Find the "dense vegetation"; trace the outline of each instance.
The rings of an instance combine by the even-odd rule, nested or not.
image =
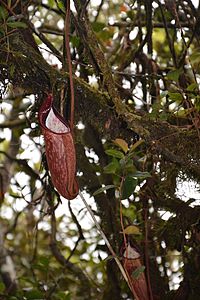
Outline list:
[[[200,97],[199,91],[200,73],[200,4],[195,6],[191,0],[134,0],[104,0],[98,1],[74,0],[71,4],[70,45],[74,79],[75,101],[75,141],[77,161],[77,174],[80,190],[101,227],[102,233],[97,229],[80,197],[71,201],[62,198],[53,187],[46,162],[44,142],[38,120],[38,109],[49,91],[53,94],[56,107],[68,119],[70,103],[69,75],[66,54],[64,24],[66,10],[65,1],[41,0],[0,0],[0,7],[0,206],[0,299],[53,299],[78,300],[99,299],[106,300],[135,299],[200,299],[200,210],[199,201],[200,165]],[[129,273],[128,285],[115,260],[124,265],[126,275],[127,269],[122,258],[123,250],[128,244],[140,254],[138,267]],[[136,285],[143,289],[142,280],[148,290],[148,296],[140,297]],[[111,253],[101,236],[103,231],[112,248]]]

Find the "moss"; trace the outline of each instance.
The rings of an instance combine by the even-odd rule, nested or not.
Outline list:
[[[95,52],[95,56],[102,70],[107,92],[95,89],[82,79],[74,77],[75,93],[76,97],[75,101],[76,115],[87,122],[89,111],[89,118],[91,123],[98,131],[101,136],[113,138],[121,134],[130,139],[132,130],[133,137],[136,133],[145,140],[149,148],[155,148],[157,154],[161,154],[165,160],[173,163],[191,178],[200,178],[199,171],[199,162],[200,146],[198,142],[198,132],[196,129],[185,130],[181,129],[177,126],[173,126],[164,121],[148,119],[148,115],[141,116],[129,111],[127,107],[121,100],[116,92],[110,68],[105,60],[102,52],[97,43],[95,36],[90,27],[87,27],[88,33],[88,38],[91,49]],[[44,93],[54,88],[57,95],[56,99],[59,98],[61,88],[67,83],[70,75],[66,72],[64,74],[47,63],[44,58],[27,44],[23,40],[19,34],[14,37],[10,42],[11,52],[7,67],[1,72],[1,79],[4,80],[7,78],[25,88],[26,92],[40,95],[35,106],[36,110],[42,100]],[[16,71],[12,73],[13,65]],[[124,122],[128,126],[122,126]],[[7,75],[10,71],[10,76]]]

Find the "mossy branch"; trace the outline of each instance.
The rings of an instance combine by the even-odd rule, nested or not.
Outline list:
[[[122,129],[122,122],[127,123],[125,131],[132,130],[133,134],[137,133],[151,148],[157,149],[156,152],[162,154],[165,153],[165,161],[166,160],[171,162],[172,153],[176,151],[177,137],[179,139],[178,148],[180,143],[183,148],[188,147],[189,139],[192,133],[192,140],[194,141],[199,138],[196,129],[182,130],[177,126],[173,126],[165,121],[157,120],[152,120],[148,118],[148,114],[140,115],[130,112],[127,107],[118,96],[113,85],[113,79],[107,78],[107,85],[109,88],[108,92],[103,92],[92,87],[86,82],[80,78],[74,77],[75,92],[76,98],[76,113],[83,121],[88,119],[88,107],[90,115],[89,118],[95,122],[98,127],[99,132],[111,137],[110,128],[107,131],[105,124],[108,119],[115,123],[114,130],[119,133]],[[13,52],[14,62],[11,61],[11,64],[16,62],[15,52],[17,56],[17,65],[20,65],[22,75],[27,74],[21,83],[26,86],[28,85],[29,93],[37,94],[47,92],[56,86],[57,90],[61,89],[65,84],[69,78],[69,74],[66,72],[64,73],[48,64],[43,57],[27,44],[23,40],[20,35],[16,35],[11,41],[10,45]],[[185,172],[191,172],[192,166],[185,169],[185,162],[183,166],[178,163],[177,166]],[[101,65],[104,74],[108,71],[108,67],[104,61]],[[92,34],[88,28],[89,39],[93,39]],[[166,155],[166,151],[163,152],[165,148],[170,149],[169,155]],[[102,58],[102,52],[98,60],[100,64]],[[93,45],[93,51],[98,49]],[[192,163],[188,161],[188,167]],[[108,84],[108,80],[111,80],[110,85]],[[192,173],[198,175],[196,171]],[[188,158],[185,156],[184,161]],[[177,161],[172,162],[176,164]],[[111,93],[112,88],[114,91]]]

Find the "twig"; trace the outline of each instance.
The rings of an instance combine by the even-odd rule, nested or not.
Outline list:
[[[39,1],[35,0],[33,1],[31,1],[38,5],[46,9],[46,10],[51,11],[55,13],[60,15],[62,13],[63,15],[63,12],[61,10],[53,8],[54,7],[51,7],[48,5],[44,3],[41,2],[43,1]]]
[[[78,229],[79,235],[79,236],[75,244],[73,249],[71,250],[70,254],[67,259],[68,262],[74,253],[80,241],[84,239],[84,237],[82,229],[71,207],[71,203],[72,202],[68,201],[68,207],[72,217],[72,219],[76,225]]]
[[[140,23],[137,21],[129,22],[123,21],[121,22],[116,22],[111,24],[107,24],[111,27],[117,27],[121,28],[123,27],[127,28],[132,27],[130,28],[137,27],[141,27],[139,26],[146,27],[146,22],[142,22]],[[176,25],[168,22],[166,20],[166,23],[164,24],[160,22],[153,22],[152,24],[153,28],[164,28],[166,27],[170,29],[176,29]],[[194,24],[190,24],[186,22],[180,22],[181,26],[189,29],[193,29]]]
[[[0,123],[0,128],[7,128],[11,129],[13,128],[22,126],[26,124],[26,119],[17,119],[13,120],[5,121],[4,123]]]
[[[23,167],[24,167],[25,172],[30,176],[36,180],[40,180],[40,177],[38,173],[30,167],[25,159],[18,159],[14,157],[13,157],[4,151],[0,151],[0,154],[2,154],[6,156],[9,160],[9,161],[14,162],[18,164]]]
[[[45,26],[39,28],[40,32],[41,33],[45,33],[59,36],[63,36],[64,35],[62,31],[55,29],[57,30],[53,29],[46,27],[48,26],[44,27]]]
[[[62,62],[61,56],[62,57],[60,53],[53,45],[45,36],[45,35],[36,28],[35,28],[34,24],[29,21],[27,21],[27,24],[31,30],[31,31],[35,33],[38,37],[52,52],[58,59]]]
[[[72,202],[68,201],[68,205],[70,213],[71,213],[72,219],[76,225],[79,232],[79,235],[81,239],[84,239],[84,237],[82,229],[73,211],[71,207],[71,203]]]
[[[152,56],[153,49],[152,40],[153,25],[152,24],[152,0],[147,0],[144,2],[146,2],[145,6],[146,10],[146,24],[147,36],[147,40],[148,54],[150,54]]]
[[[104,0],[101,0],[101,2],[97,10],[97,14],[96,14],[94,22],[97,22],[97,20],[99,16],[101,9],[104,3]]]
[[[172,55],[173,62],[175,67],[177,67],[177,60],[175,51],[174,46],[171,40],[167,25],[167,24],[163,10],[162,6],[159,1],[156,1],[159,6],[161,14],[163,21],[166,34],[170,50],[170,51]]]

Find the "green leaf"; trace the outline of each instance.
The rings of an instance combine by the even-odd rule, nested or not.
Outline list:
[[[10,69],[10,76],[13,77],[15,70],[15,65],[13,64],[11,64]]]
[[[194,91],[198,91],[198,84],[197,83],[193,83],[191,84],[187,87],[187,91],[193,92]]]
[[[0,28],[0,36],[4,36],[5,34],[5,30],[2,26],[2,28]]]
[[[51,8],[53,8],[54,4],[54,0],[49,0],[48,3]]]
[[[131,145],[129,153],[129,155],[133,153],[137,147],[138,147],[145,141],[142,139],[140,140],[139,140],[135,143],[132,145]]]
[[[195,107],[199,113],[200,109],[200,96],[196,96],[195,103],[194,102]]]
[[[133,278],[138,279],[140,275],[144,272],[145,268],[145,266],[141,266],[137,268],[133,271],[133,272],[132,274]]]
[[[0,293],[3,293],[4,289],[5,291],[5,286],[3,282],[0,282]]]
[[[8,11],[2,6],[0,6],[0,19],[1,19],[5,20],[8,16]]]
[[[137,171],[133,173],[132,176],[132,177],[137,178],[143,179],[151,177],[151,174],[149,172],[145,172]]]
[[[136,217],[137,219],[137,210],[136,206],[132,203],[131,202],[128,208],[128,209],[124,207],[122,208],[122,212],[123,216],[129,218],[127,219],[134,220]]]
[[[194,64],[199,63],[200,61],[200,49],[197,49],[191,54],[190,59],[191,63]]]
[[[25,295],[28,300],[31,299],[29,300],[33,299],[32,300],[40,299],[40,300],[44,299],[43,294],[41,291],[37,290],[33,290],[29,291],[25,291]]]
[[[111,163],[110,163],[106,166],[104,168],[104,172],[108,174],[116,174],[116,172],[119,168],[119,163],[117,159],[115,158],[114,158]]]
[[[102,31],[105,27],[105,23],[99,22],[95,22],[92,24],[92,28],[95,32],[99,32]]]
[[[178,69],[168,72],[167,77],[169,80],[174,80],[172,81],[178,82],[179,78],[179,77],[183,71],[182,69]]]
[[[135,189],[137,185],[137,179],[133,178],[134,177],[127,176],[124,181],[122,187],[122,199],[126,199],[130,197],[134,192]]]
[[[133,161],[132,159],[128,159],[126,160],[120,160],[120,164],[123,170],[125,175],[129,175],[134,173],[136,170],[136,168],[134,164],[133,165]]]
[[[168,118],[168,113],[167,113],[163,111],[159,114],[159,119],[163,121],[166,121]]]
[[[175,111],[175,116],[180,117],[180,118],[188,116],[191,112],[191,109],[182,109],[181,107],[181,109],[176,112]]]
[[[115,188],[115,185],[107,185],[107,186],[99,188],[98,190],[93,193],[93,196],[95,196],[109,189]]]
[[[183,101],[183,97],[180,93],[168,92],[169,97],[171,100],[179,103]]]
[[[119,186],[121,181],[121,178],[118,174],[114,173],[116,174],[112,174],[112,177],[113,183],[115,186],[115,187]]]
[[[16,22],[9,22],[5,23],[8,24],[6,25],[12,28],[27,28],[27,25],[25,23],[18,21]]]
[[[44,256],[40,256],[42,257],[39,257],[39,261],[38,262],[42,265],[46,267],[48,267],[50,262],[49,258]]]
[[[117,158],[122,159],[124,158],[124,155],[121,151],[113,149],[109,149],[105,151],[107,155]]]
[[[139,227],[135,225],[130,225],[126,227],[123,232],[124,233],[127,235],[140,235],[141,233]]]
[[[106,42],[113,37],[113,32],[112,28],[105,28],[105,29],[100,31],[97,33],[100,39],[102,39],[102,41]]]
[[[74,47],[78,47],[80,44],[80,38],[76,36],[71,36],[70,39],[70,41]]]
[[[64,4],[62,0],[61,0],[57,2],[56,2],[59,9],[65,13],[65,9],[66,11]]]
[[[66,291],[66,292],[59,291],[61,292],[57,292],[59,293],[55,296],[58,296],[58,299],[61,300],[70,300],[71,298],[70,292]]]

